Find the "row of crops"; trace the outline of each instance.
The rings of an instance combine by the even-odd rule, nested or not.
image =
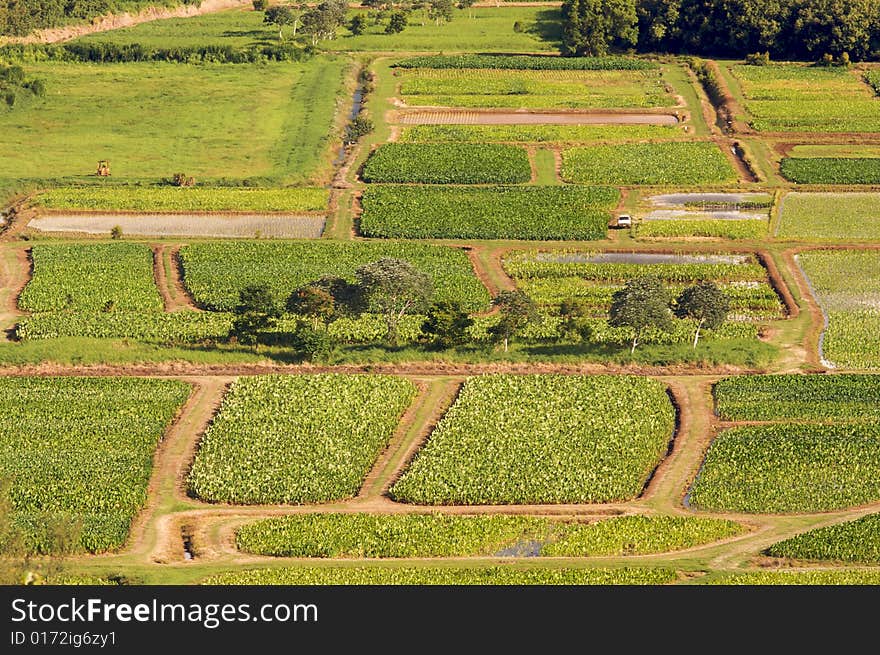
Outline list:
[[[880,107],[871,88],[864,79],[845,68],[812,67],[793,64],[764,66],[735,65],[730,69],[741,86],[751,127],[762,132],[880,132]]]
[[[83,549],[95,553],[121,548],[127,539],[131,523],[146,501],[154,449],[190,392],[190,386],[178,381],[130,378],[5,378],[0,379],[0,393],[4,399],[0,407],[0,481],[10,481],[9,496],[13,511],[13,525],[30,551],[42,553]]]
[[[749,376],[723,380],[715,386],[715,396],[718,414],[725,419],[770,421],[766,424],[737,427],[722,431],[713,442],[689,495],[689,502],[699,509],[753,513],[788,513],[829,511],[877,501],[880,497],[880,430],[878,414],[880,384],[874,376],[788,375],[756,377]]]
[[[644,275],[657,276],[674,295],[690,284],[707,280],[716,282],[729,298],[732,317],[744,320],[778,318],[784,313],[779,297],[770,284],[766,269],[751,256],[697,255],[658,255],[631,253],[601,254],[582,251],[518,251],[508,254],[503,261],[504,269],[530,297],[545,307],[557,307],[563,303],[575,302],[596,315],[605,315],[611,304],[613,294],[629,280]]]
[[[398,141],[402,143],[476,143],[499,142],[535,144],[549,143],[556,144],[576,144],[606,142],[681,139],[686,136],[680,127],[663,125],[563,125],[549,124],[527,125],[490,125],[457,124],[453,125],[408,125],[403,127]]]
[[[880,193],[810,193],[792,192],[785,196],[781,205],[779,225],[777,232],[778,238],[804,239],[828,241],[833,240],[880,240]]]
[[[466,516],[435,514],[370,515],[366,514],[311,514],[268,519],[244,526],[236,532],[236,545],[242,552],[281,557],[359,558],[391,558],[489,556],[536,556],[565,557],[642,555],[680,550],[744,534],[745,530],[740,524],[721,519],[674,516],[623,516],[595,522],[578,522],[538,517],[496,515]]]
[[[849,185],[873,185],[880,184],[880,158],[836,157],[786,157],[780,161],[780,173],[788,180],[801,184],[815,184],[830,185],[834,184]]]
[[[605,238],[610,210],[618,204],[620,193],[613,187],[552,186],[468,188],[464,187],[437,187],[398,185],[368,186],[362,198],[363,214],[360,221],[360,232],[366,236],[384,238],[440,238],[574,240],[595,240]]]
[[[279,188],[273,189],[241,187],[185,187],[163,186],[148,187],[99,185],[101,186],[67,187],[51,189],[40,194],[34,199],[34,205],[39,208],[53,210],[160,212],[187,212],[191,211],[212,212],[277,212],[294,213],[327,211],[329,199],[329,190],[320,188]]]

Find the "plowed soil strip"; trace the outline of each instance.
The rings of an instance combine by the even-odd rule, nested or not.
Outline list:
[[[511,111],[507,112],[443,109],[441,110],[414,110],[397,112],[396,123],[407,125],[439,125],[450,124],[473,125],[598,125],[606,124],[611,125],[623,124],[644,125],[677,125],[679,121],[674,115],[655,113],[622,113],[570,112],[560,112],[556,113]]]

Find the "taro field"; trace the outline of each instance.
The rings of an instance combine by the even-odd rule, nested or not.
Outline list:
[[[777,234],[779,238],[816,240],[821,241],[866,240],[875,241],[880,239],[880,193],[813,193],[791,192],[784,197]]]

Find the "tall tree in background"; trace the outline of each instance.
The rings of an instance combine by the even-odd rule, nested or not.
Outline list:
[[[638,21],[636,9],[636,0],[565,0],[562,6],[562,54],[569,56],[604,56],[614,47],[626,48],[636,45],[638,38]]]

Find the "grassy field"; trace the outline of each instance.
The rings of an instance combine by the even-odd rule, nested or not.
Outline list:
[[[180,170],[201,180],[216,178],[266,178],[276,182],[292,183],[324,178],[328,171],[330,134],[347,64],[342,57],[320,57],[303,64],[227,65],[194,66],[158,63],[136,63],[99,65],[48,63],[29,65],[27,69],[47,82],[47,97],[15,112],[0,112],[0,131],[5,135],[0,146],[0,178],[57,178],[84,179],[94,173],[98,159],[110,159],[114,181],[168,178]]]
[[[417,12],[410,17],[409,25],[402,33],[391,35],[384,34],[384,26],[369,26],[365,35],[353,36],[343,27],[336,39],[322,42],[321,48],[340,51],[477,51],[481,52],[538,51],[556,51],[560,37],[558,22],[559,8],[502,7],[498,8],[478,8],[471,10],[472,18],[464,11],[456,10],[452,22],[438,26]],[[223,45],[242,46],[278,43],[278,32],[274,27],[263,25],[263,13],[244,8],[187,19],[175,19],[152,22],[129,28],[83,37],[81,41],[123,44],[139,43],[152,48],[167,48],[209,45]],[[527,31],[518,34],[512,30],[516,20],[528,26]],[[351,11],[351,15],[366,12]],[[293,29],[287,28],[288,38]]]
[[[783,202],[777,236],[783,238],[814,240],[880,240],[880,193],[802,193],[794,192],[786,195]]]

